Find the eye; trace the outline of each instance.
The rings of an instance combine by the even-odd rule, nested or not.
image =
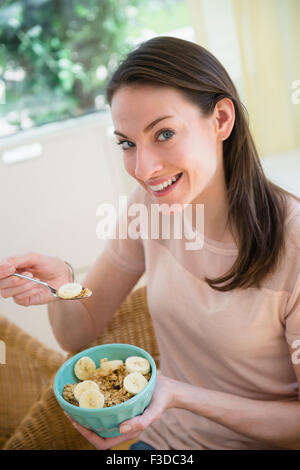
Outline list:
[[[170,139],[172,136],[173,138],[174,132],[168,129],[163,131],[158,135],[158,140],[160,141],[164,141]],[[161,137],[163,138],[160,138]]]
[[[134,145],[132,142],[126,140],[122,140],[124,141],[117,142],[117,145],[121,145],[121,146],[123,150],[127,150],[135,146]]]

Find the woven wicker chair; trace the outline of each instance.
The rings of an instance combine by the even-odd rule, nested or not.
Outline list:
[[[6,364],[0,364],[0,449],[5,450],[44,450],[48,449],[59,450],[94,450],[93,446],[75,430],[56,401],[53,391],[53,381],[57,370],[66,359],[63,355],[46,347],[40,342],[3,317],[0,317],[0,338],[6,345]],[[116,343],[127,343],[136,345],[146,350],[151,354],[159,369],[159,354],[151,319],[147,306],[146,295],[146,285],[131,292],[115,314],[102,335],[88,347],[99,344]],[[112,449],[127,449],[135,441],[127,441]],[[75,354],[71,353],[68,358]]]

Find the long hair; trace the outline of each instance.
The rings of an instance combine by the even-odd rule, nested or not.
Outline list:
[[[206,278],[206,282],[213,288],[220,291],[228,291],[238,287],[259,286],[261,280],[275,269],[284,250],[284,225],[287,209],[287,195],[293,196],[267,179],[264,173],[255,144],[250,132],[248,114],[228,73],[216,57],[203,47],[194,43],[173,37],[155,37],[143,43],[122,61],[108,83],[106,90],[107,101],[110,105],[113,95],[120,86],[144,84],[173,87],[182,92],[187,99],[199,106],[204,117],[209,117],[213,112],[216,104],[223,98],[229,98],[233,102],[235,110],[235,122],[230,135],[223,143],[223,162],[229,207],[228,220],[231,227],[235,227],[237,238],[238,255],[232,267],[223,275],[215,279]]]

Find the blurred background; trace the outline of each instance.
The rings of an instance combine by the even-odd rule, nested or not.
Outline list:
[[[60,257],[74,265],[77,281],[81,281],[103,248],[104,241],[97,238],[96,227],[98,222],[97,207],[103,203],[113,203],[117,209],[120,195],[128,195],[136,184],[124,171],[121,150],[115,143],[109,109],[105,103],[104,90],[109,76],[126,54],[141,42],[155,36],[174,36],[195,42],[207,48],[222,62],[235,84],[249,115],[249,124],[266,172],[274,181],[300,197],[300,0],[107,0],[1,0],[0,7],[0,202],[1,217],[0,258],[36,251]],[[60,351],[49,325],[46,306],[20,307],[10,299],[0,298],[0,313],[49,346]]]

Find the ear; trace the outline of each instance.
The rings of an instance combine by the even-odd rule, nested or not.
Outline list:
[[[232,129],[234,125],[235,117],[235,110],[234,105],[231,99],[227,98],[224,98],[216,104],[214,112],[215,116],[215,129],[217,137],[217,140],[224,141],[230,136]]]

